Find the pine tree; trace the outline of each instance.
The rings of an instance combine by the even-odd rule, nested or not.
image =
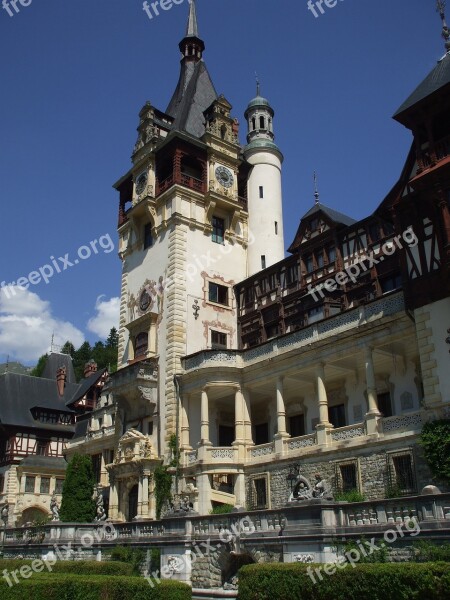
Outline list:
[[[30,375],[36,377],[42,377],[48,357],[48,353],[40,357],[37,364],[31,372]]]
[[[87,523],[91,523],[95,516],[96,508],[93,496],[95,483],[92,466],[92,461],[90,456],[84,456],[76,454],[69,463],[67,468],[65,481],[63,487],[62,501],[60,511],[60,517],[62,522]]]

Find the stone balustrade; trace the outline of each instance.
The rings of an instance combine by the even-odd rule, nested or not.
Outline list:
[[[37,527],[7,528],[0,536],[7,556],[9,547],[17,553],[25,555],[27,549],[35,553],[38,546],[44,554],[56,544],[66,544],[71,541],[75,548],[90,539],[90,546],[109,548],[117,544],[138,541],[158,545],[170,544],[172,540],[186,542],[207,536],[213,539],[222,539],[228,532],[253,539],[286,536],[320,535],[322,530],[328,535],[343,535],[354,531],[363,536],[365,530],[381,531],[394,528],[401,523],[412,528],[413,523],[420,523],[420,528],[434,530],[448,536],[450,532],[450,493],[435,494],[352,503],[317,500],[303,501],[287,504],[283,509],[231,513],[227,515],[212,515],[204,516],[188,515],[177,517],[168,517],[159,521],[149,521],[126,523],[83,524],[55,523]]]

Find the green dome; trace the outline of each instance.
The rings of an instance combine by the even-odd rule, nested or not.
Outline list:
[[[251,100],[248,105],[247,110],[256,107],[269,107],[270,109],[270,104],[268,100],[267,99],[263,97],[258,95],[258,96]]]
[[[244,147],[244,153],[254,150],[261,149],[270,150],[274,151],[278,153],[283,157],[282,153],[276,144],[270,140],[266,139],[255,139]]]

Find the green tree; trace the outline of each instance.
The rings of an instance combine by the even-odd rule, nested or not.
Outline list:
[[[443,419],[426,423],[422,429],[420,442],[423,448],[426,460],[434,477],[438,480],[446,482],[450,482],[450,419]]]
[[[110,331],[109,335],[106,342],[107,347],[115,349],[117,349],[118,345],[119,337],[117,330],[114,326]]]
[[[90,456],[84,456],[76,454],[72,459],[68,465],[63,490],[62,500],[60,512],[60,517],[63,522],[88,523],[92,522],[94,518],[96,510],[95,502],[93,498],[94,488],[95,483],[92,466],[92,461]]]
[[[89,342],[85,341],[75,352],[73,359],[73,364],[76,377],[77,381],[83,379],[84,375],[84,369],[86,364],[92,357],[92,349]]]
[[[30,375],[36,377],[42,377],[48,357],[48,353],[40,357],[37,364],[31,372]]]
[[[62,354],[66,354],[72,357],[73,358],[75,354],[75,348],[73,344],[69,341],[65,341],[67,342],[62,346],[61,351]]]

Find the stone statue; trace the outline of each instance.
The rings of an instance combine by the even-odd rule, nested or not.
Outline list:
[[[308,479],[300,475],[297,479],[296,484],[292,493],[289,499],[289,502],[294,502],[299,501],[310,500],[313,496],[313,492],[311,484]]]
[[[55,494],[53,494],[50,504],[50,508],[52,515],[52,522],[56,522],[60,520],[58,502]]]
[[[322,476],[318,473],[316,473],[315,478],[315,482],[312,494],[313,498],[332,499],[332,495],[331,491],[328,486],[326,480],[322,479]]]
[[[7,521],[8,523],[9,513],[9,505],[6,504],[2,509],[1,512],[1,518],[4,524],[6,525]]]
[[[101,491],[101,489],[97,489],[96,502],[96,514],[95,521],[97,522],[101,522],[106,521],[107,517],[104,506],[104,500],[103,495]]]

